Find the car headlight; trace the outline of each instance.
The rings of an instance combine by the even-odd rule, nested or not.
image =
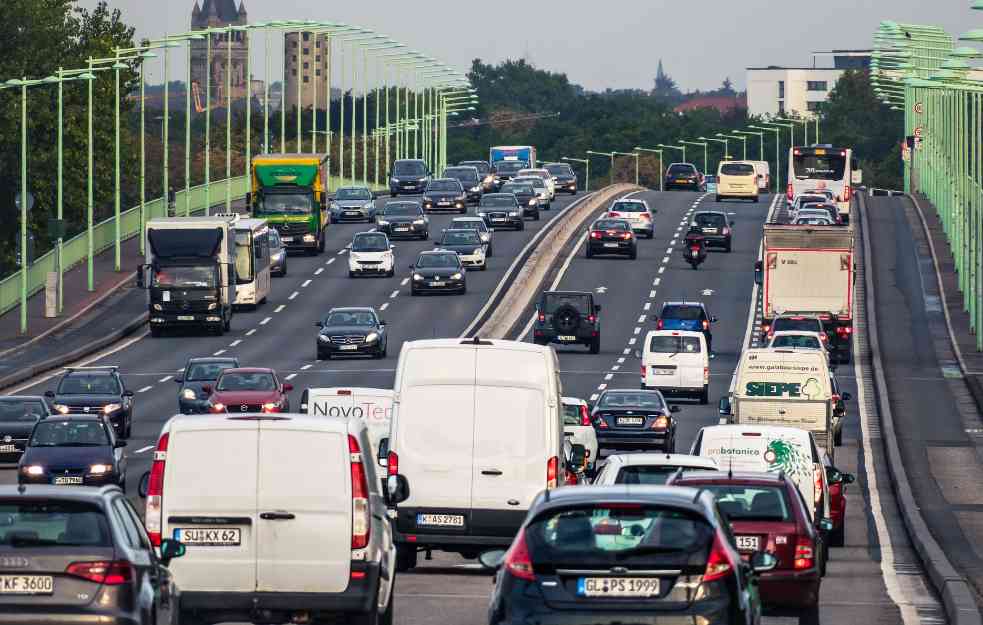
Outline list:
[[[519,212],[517,211],[510,211],[509,214],[510,216],[515,217],[519,216]]]
[[[303,237],[303,241],[306,242],[314,242],[316,237],[312,234],[305,234]]]
[[[370,332],[365,338],[365,342],[367,343],[371,343],[377,341],[379,338],[379,334],[376,332]]]
[[[111,472],[112,468],[109,464],[92,464],[89,469],[89,473],[95,475],[102,475]]]
[[[417,273],[414,273],[413,278],[414,281],[420,281],[424,280],[424,278],[421,274]]]
[[[184,399],[193,401],[197,399],[197,396],[194,390],[190,388],[184,388],[180,396]]]
[[[218,308],[218,304],[214,302],[208,304],[207,310],[212,311],[210,310],[215,310]]]
[[[413,224],[416,225],[424,225],[425,221],[422,219],[416,219],[418,220],[414,220]]]
[[[474,255],[479,256],[484,256],[484,252],[483,248],[477,248],[474,253]]]
[[[322,334],[318,334],[318,341],[323,342],[328,342],[330,341],[330,337],[326,335]]]
[[[432,203],[433,199],[427,196],[424,196],[423,198],[423,202],[428,203]]]
[[[451,279],[455,280],[459,280],[463,278],[463,274],[459,272],[454,274],[451,277]]]
[[[333,210],[340,210],[340,205],[334,202],[333,201],[330,205],[330,209]]]
[[[536,206],[537,202],[537,198],[533,198],[529,200],[528,205],[531,206]]]
[[[388,221],[381,219],[377,221],[377,225],[382,226],[386,226],[390,225]]]
[[[418,182],[425,182],[427,181],[427,177],[423,177],[418,179]]]
[[[40,465],[29,465],[22,467],[22,472],[27,475],[36,476],[44,475],[45,471],[44,467]]]
[[[488,242],[490,239],[490,234],[486,233],[480,233],[480,239],[484,242]]]
[[[122,405],[119,403],[112,403],[103,406],[102,410],[104,414],[109,414],[118,410],[122,408]]]
[[[267,413],[278,412],[282,405],[278,402],[265,402],[262,407],[262,412]]]
[[[370,210],[374,208],[373,202],[369,201],[364,204],[362,208],[366,210]]]
[[[67,414],[69,413],[69,409],[67,405],[61,404],[54,404],[53,407],[56,411],[62,414]]]
[[[473,193],[476,193],[480,191],[481,189],[480,185],[478,186],[473,187],[469,190]]]
[[[161,304],[155,303],[153,305],[154,310],[161,311],[163,310],[163,308]]]
[[[393,184],[398,184],[399,180],[396,178],[394,177],[389,181]]]

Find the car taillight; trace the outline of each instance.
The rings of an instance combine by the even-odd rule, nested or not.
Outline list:
[[[821,341],[825,343],[826,342],[828,342],[829,338],[827,334],[824,332],[820,332],[819,335]]]
[[[702,322],[702,326],[704,331],[708,330],[710,325],[710,324],[709,320],[703,318]]]
[[[166,432],[160,435],[154,454],[148,482],[145,516],[145,525],[153,546],[159,546],[161,542],[162,520],[162,498],[163,482],[170,434]]]
[[[640,370],[641,377],[644,378],[646,375],[646,367],[645,365],[641,365]]]
[[[842,336],[840,337],[847,336],[852,334],[852,326],[837,326],[836,331],[837,335]]]
[[[823,469],[820,467],[814,467],[814,503],[818,505],[822,497],[823,482],[822,477]]]
[[[794,198],[793,195],[793,186],[790,182],[787,186],[786,195],[788,202],[792,202]]]
[[[640,214],[642,219],[651,221],[651,215],[648,213],[644,212]]]
[[[371,527],[366,473],[362,463],[362,457],[359,443],[354,436],[348,435],[348,442],[350,457],[352,504],[352,526],[351,549],[363,549],[368,546]]]
[[[659,430],[663,430],[669,428],[669,420],[667,416],[663,415],[657,417],[653,423],[650,429]]]
[[[707,385],[709,382],[709,367],[704,367],[703,370],[703,375],[704,385]]]
[[[581,420],[581,426],[592,426],[591,422],[586,405],[580,405],[579,409]]]
[[[539,312],[538,314],[538,318],[539,322],[545,322],[546,318],[544,313],[543,312]]]
[[[841,398],[839,394],[833,394],[831,397],[831,401],[835,403],[835,402],[839,402]]]
[[[852,190],[850,185],[845,185],[843,189],[842,200],[840,201],[848,202],[851,200]]]
[[[387,475],[392,476],[397,475],[399,471],[399,458],[396,452],[391,451],[388,453],[387,464]]]
[[[535,581],[535,577],[532,564],[531,559],[524,535],[524,529],[521,529],[506,554],[503,560],[503,566],[506,572],[517,578],[529,581]]]
[[[734,566],[730,558],[729,554],[724,547],[720,536],[716,535],[709,555],[703,577],[703,582],[710,582],[724,579],[734,571]]]
[[[596,319],[596,316],[592,314],[590,315],[588,315],[587,321],[592,324],[595,323]]]
[[[602,237],[602,233],[598,231],[593,231],[590,233],[590,237],[594,239],[599,239]]]
[[[132,563],[123,560],[115,561],[83,561],[70,563],[65,570],[66,575],[81,578],[95,583],[109,585],[118,585],[130,582],[134,577]]]
[[[793,567],[798,570],[808,569],[814,567],[814,547],[812,541],[807,537],[799,537],[796,543]]]
[[[657,324],[657,329],[661,330],[664,329],[664,323],[662,319],[658,319]]]
[[[262,409],[262,413],[274,413],[279,412],[280,408],[279,403],[273,402],[268,402],[263,404]]]
[[[613,218],[616,217],[620,217],[620,213],[612,211],[613,212],[609,212],[608,216]]]
[[[557,488],[559,481],[559,461],[558,457],[554,456],[549,458],[547,464],[546,487],[548,489]]]
[[[761,328],[761,332],[764,334],[770,334],[771,330],[771,325],[769,324],[762,324]]]

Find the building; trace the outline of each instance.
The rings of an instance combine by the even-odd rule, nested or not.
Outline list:
[[[869,69],[872,50],[833,50],[813,53],[813,67],[787,67],[775,66],[747,68],[747,92],[748,114],[754,116],[798,115],[804,117],[812,116],[820,103],[825,101],[841,75],[848,69]],[[818,67],[819,57],[831,57],[832,67]]]
[[[246,97],[250,89],[249,78],[246,74],[248,43],[248,31],[243,30],[230,33],[211,33],[211,98],[213,106],[223,106],[228,96],[227,89],[229,73],[231,73],[231,95],[233,99]],[[231,25],[242,26],[249,22],[243,0],[236,6],[236,0],[207,0],[200,6],[196,0],[192,12],[191,23],[192,31]],[[191,41],[191,81],[198,84],[203,104],[205,98],[208,75],[208,40]],[[231,64],[229,58],[229,38],[231,34]]]
[[[287,110],[297,107],[298,91],[298,80],[300,80],[301,108],[311,108],[314,104],[316,88],[318,110],[326,107],[330,60],[329,38],[325,35],[316,35],[310,32],[286,33],[284,51],[286,104]]]
[[[743,94],[738,94],[733,96],[721,95],[700,96],[692,98],[678,105],[674,108],[674,112],[681,113],[702,109],[714,109],[723,114],[727,114],[739,109],[747,109],[747,97]]]

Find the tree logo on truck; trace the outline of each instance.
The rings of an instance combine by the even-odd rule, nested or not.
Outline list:
[[[781,439],[775,439],[769,443],[763,457],[768,466],[770,472],[782,471],[791,476],[808,474],[810,463],[810,458],[799,444]]]

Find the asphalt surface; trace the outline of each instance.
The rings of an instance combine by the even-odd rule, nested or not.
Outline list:
[[[232,332],[224,337],[184,336],[155,339],[137,337],[92,364],[119,364],[129,387],[136,391],[136,419],[127,451],[130,460],[128,486],[132,495],[140,474],[149,467],[151,450],[161,426],[177,407],[177,386],[172,380],[190,355],[236,354],[242,363],[273,367],[297,387],[290,399],[295,407],[303,387],[348,385],[391,387],[402,340],[456,336],[473,320],[518,251],[553,214],[544,212],[544,221],[528,223],[524,233],[496,232],[489,271],[468,273],[469,290],[465,296],[409,297],[406,268],[419,250],[432,248],[431,242],[397,242],[397,277],[390,279],[348,279],[344,247],[354,233],[370,228],[366,225],[336,225],[329,230],[328,253],[319,257],[290,257],[288,277],[275,280],[271,300],[257,311],[235,316]],[[585,348],[559,349],[564,394],[589,398],[604,388],[638,388],[638,362],[633,352],[665,300],[702,300],[719,320],[713,328],[716,357],[711,363],[711,401],[707,406],[679,401],[677,449],[686,452],[700,426],[717,424],[716,399],[725,394],[747,336],[753,289],[753,267],[772,197],[763,198],[760,204],[729,202],[718,205],[702,193],[640,193],[657,209],[655,240],[640,240],[638,259],[604,258],[585,259],[581,245],[564,270],[565,257],[557,260],[558,289],[594,291],[603,305],[601,354],[591,355]],[[846,547],[832,550],[828,576],[822,586],[821,623],[941,623],[934,599],[924,588],[916,564],[903,571],[885,564],[885,557],[905,553],[887,477],[864,464],[878,450],[860,444],[857,401],[850,401],[843,446],[836,451],[838,468],[858,474],[858,483],[849,488]],[[397,623],[408,625],[442,623],[458,625],[485,623],[491,580],[474,562],[437,552],[412,572],[399,575],[395,610]],[[344,305],[374,306],[391,325],[388,359],[314,362],[315,321],[330,307]],[[680,242],[693,207],[725,209],[736,223],[733,253],[716,252],[695,272],[680,257]],[[858,396],[854,367],[841,367],[837,373],[843,390]],[[20,390],[37,394],[53,386],[53,379]],[[432,216],[432,233],[452,217]],[[797,622],[794,618],[767,617],[768,624]],[[13,471],[0,473],[0,482],[13,482]],[[898,583],[898,574],[908,575],[917,581]],[[571,201],[563,198],[554,203],[554,211]]]

